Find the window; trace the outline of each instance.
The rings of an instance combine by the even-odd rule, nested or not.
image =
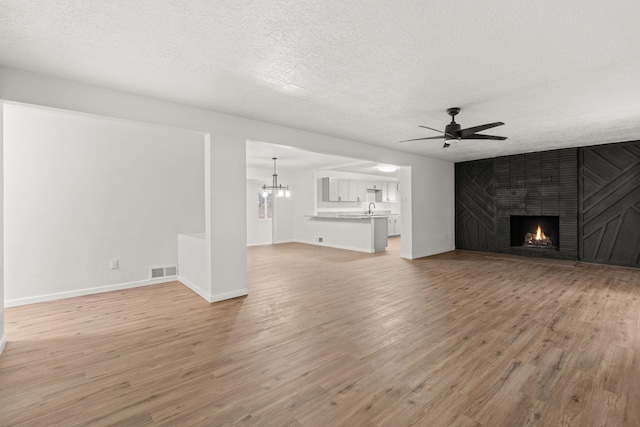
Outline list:
[[[260,189],[258,192],[258,219],[272,219],[273,205],[272,198],[272,194],[269,192],[264,192]]]

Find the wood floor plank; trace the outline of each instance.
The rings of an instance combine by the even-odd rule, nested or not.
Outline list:
[[[5,309],[8,343],[0,359],[0,426],[156,425],[205,426],[241,425],[278,426],[542,426],[577,425],[640,426],[640,277],[636,269],[458,251],[415,260],[399,259],[399,238],[392,238],[387,253],[369,254],[292,243],[248,248],[248,296],[211,305],[177,282]]]

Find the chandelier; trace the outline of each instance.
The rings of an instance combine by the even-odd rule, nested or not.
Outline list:
[[[292,196],[288,186],[283,186],[278,184],[277,179],[276,166],[276,162],[277,158],[273,158],[274,166],[274,172],[272,176],[272,185],[268,186],[266,184],[262,186],[262,196],[266,198],[269,193],[273,194],[277,197],[284,197],[288,198]]]

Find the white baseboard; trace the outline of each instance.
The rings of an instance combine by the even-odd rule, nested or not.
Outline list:
[[[444,249],[446,250],[426,251],[428,252],[419,253],[415,253],[411,255],[403,254],[401,252],[401,258],[410,259],[416,259],[430,256],[444,253],[452,251],[456,249]]]
[[[247,287],[242,289],[236,290],[228,292],[211,295],[208,301],[211,303],[239,297],[248,295],[248,291]]]
[[[363,250],[365,249],[350,246],[333,244],[330,243],[310,241],[297,240],[294,242],[299,243],[306,244],[324,247],[328,247],[337,249],[341,249],[355,251],[365,253],[374,253],[374,250]]]
[[[192,290],[194,292],[207,301],[210,299],[208,293],[203,290],[198,286],[191,282],[189,280],[182,276],[178,276],[177,280],[185,286]]]
[[[266,246],[275,244],[288,243],[295,243],[299,241],[295,240],[281,240],[279,241],[268,242],[262,243],[257,243],[247,244],[247,247],[260,246]]]
[[[5,300],[5,307],[11,307],[62,299],[93,294],[108,292],[164,283],[178,280],[178,276],[169,276],[160,278],[138,281],[82,289],[51,294],[39,295],[37,296]]]
[[[3,335],[0,339],[0,355],[1,355],[5,347],[7,342],[7,338],[6,335]]]
[[[234,298],[242,296],[248,295],[248,288],[241,288],[243,289],[218,294],[210,295],[199,287],[191,282],[187,279],[181,276],[179,276],[177,280],[190,289],[208,302],[212,303]]]

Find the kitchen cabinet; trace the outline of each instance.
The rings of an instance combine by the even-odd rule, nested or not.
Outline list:
[[[382,185],[382,201],[387,202],[397,202],[398,184],[395,182],[384,182]]]
[[[338,201],[352,201],[349,196],[349,180],[345,179],[337,179],[338,183]]]
[[[366,185],[365,181],[353,180],[349,180],[349,200],[357,202],[363,202],[367,200],[367,192]]]
[[[389,236],[393,236],[400,235],[401,233],[401,229],[400,216],[398,215],[392,215],[387,218],[388,225],[387,230],[387,235]]]
[[[338,179],[334,178],[327,177],[320,179],[321,184],[322,198],[323,201],[339,201],[338,184]]]
[[[366,184],[366,189],[369,190],[382,190],[383,184],[381,181],[367,181]]]
[[[341,202],[394,202],[398,201],[398,183],[394,182],[370,181],[355,180],[327,177],[319,179],[320,185],[321,197],[322,201]]]

